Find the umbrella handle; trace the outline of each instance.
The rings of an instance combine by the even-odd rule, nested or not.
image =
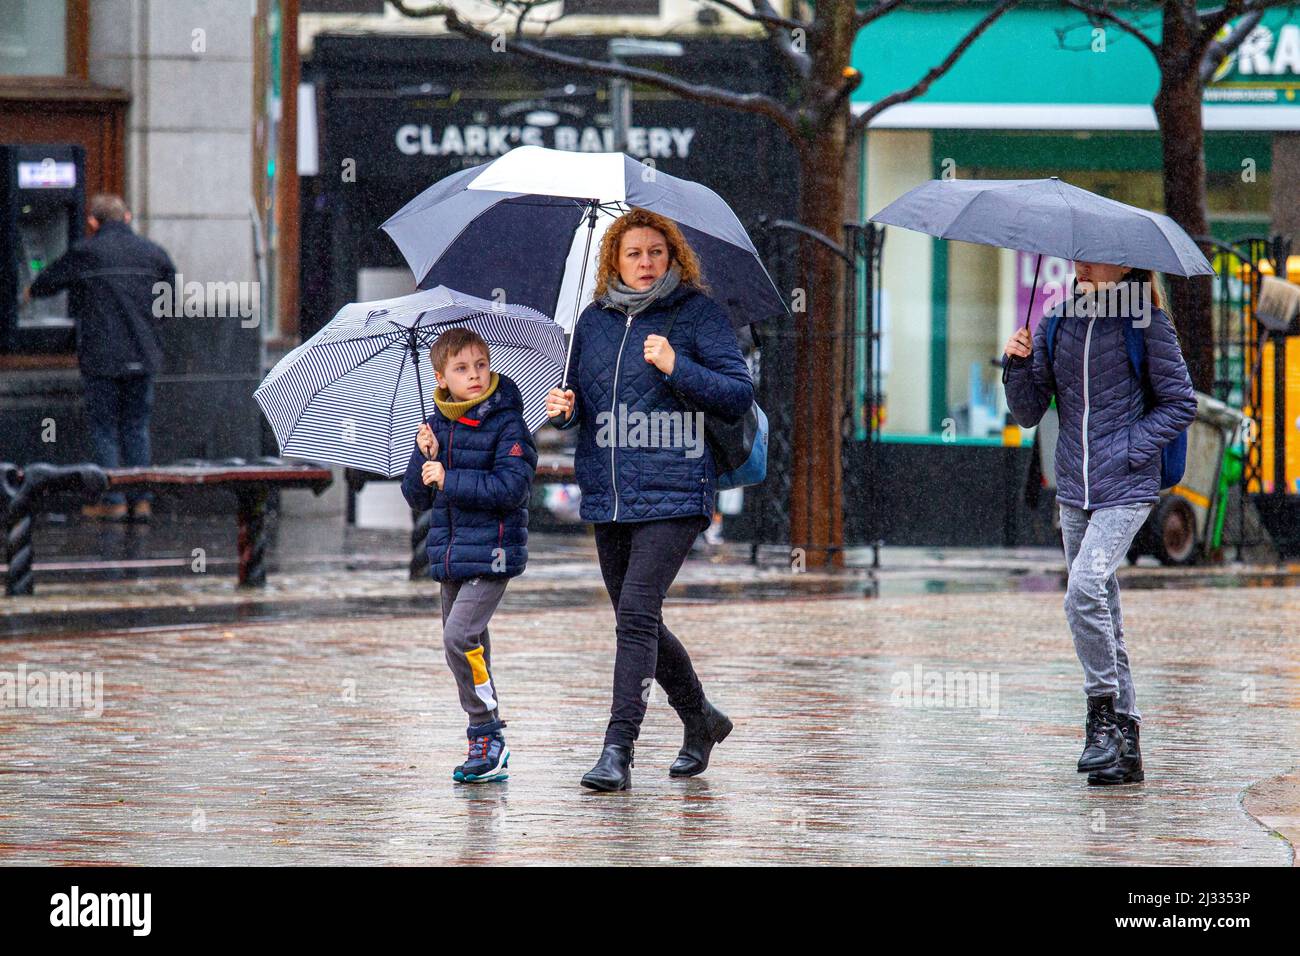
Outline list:
[[[1042,256],[1040,252],[1037,256],[1033,284],[1028,301],[1024,322],[1024,328],[1029,328],[1033,305],[1036,294],[1038,280],[1041,268]],[[1002,382],[1005,387],[1008,380],[1011,364],[1017,357],[1005,356],[1002,371]]]
[[[423,424],[427,419],[420,375],[420,359],[416,329],[414,323],[410,328],[409,341],[415,373],[417,386],[417,393],[419,397],[421,410],[421,423]],[[429,458],[426,453],[425,460],[435,460]]]

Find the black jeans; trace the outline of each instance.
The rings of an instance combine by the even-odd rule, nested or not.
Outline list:
[[[111,377],[82,375],[86,416],[92,449],[97,464],[106,468],[149,466],[151,456],[149,427],[153,401],[153,377],[146,375]],[[108,493],[103,496],[104,503],[117,504],[153,499],[152,492],[133,490],[125,495],[121,491]]]
[[[605,736],[605,744],[631,745],[636,739],[645,714],[652,680],[657,680],[667,694],[669,703],[679,714],[701,705],[703,691],[684,645],[664,625],[661,608],[665,597],[698,534],[710,523],[705,515],[627,523],[610,522],[593,525],[602,576],[615,610],[617,642],[610,721]]]

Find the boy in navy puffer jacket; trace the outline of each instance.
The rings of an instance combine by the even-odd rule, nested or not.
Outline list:
[[[527,509],[537,458],[535,444],[524,419],[521,395],[513,380],[491,371],[488,346],[472,329],[454,328],[439,336],[429,352],[439,386],[435,392],[436,411],[420,428],[401,488],[407,501],[417,511],[433,510],[427,544],[431,576],[440,582],[445,657],[457,683],[460,701],[468,716],[468,759],[452,772],[456,781],[471,782],[506,779],[509,753],[505,743],[490,662],[489,621],[504,594],[509,579],[523,571],[527,560]]]

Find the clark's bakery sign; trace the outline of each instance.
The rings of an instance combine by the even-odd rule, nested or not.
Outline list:
[[[396,149],[406,156],[495,157],[521,145],[534,145],[566,150],[588,152],[613,151],[613,132],[607,124],[589,121],[582,104],[527,100],[502,105],[493,115],[480,108],[460,120],[454,112],[442,122],[406,122],[396,127],[394,141]],[[626,153],[638,158],[663,159],[687,159],[697,130],[691,126],[633,124],[628,128]]]
[[[1249,33],[1237,50],[1220,64],[1204,94],[1204,102],[1300,105],[1300,13],[1290,16],[1284,11],[1277,11]],[[1220,38],[1226,37],[1235,24],[1229,24],[1219,33]]]

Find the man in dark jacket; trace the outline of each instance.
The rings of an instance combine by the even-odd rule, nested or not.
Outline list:
[[[169,291],[176,279],[176,269],[166,250],[130,229],[131,214],[120,196],[98,195],[91,199],[87,220],[91,236],[73,245],[65,254],[41,272],[26,292],[29,297],[46,297],[68,290],[77,316],[77,350],[84,391],[87,421],[95,460],[105,468],[150,465],[149,423],[153,397],[153,379],[162,364],[163,351],[155,316],[156,284],[164,282]],[[127,516],[126,498],[119,492],[106,495],[103,503],[82,509],[85,516],[121,520]],[[130,514],[133,520],[148,521],[151,509],[149,492],[132,492]]]

